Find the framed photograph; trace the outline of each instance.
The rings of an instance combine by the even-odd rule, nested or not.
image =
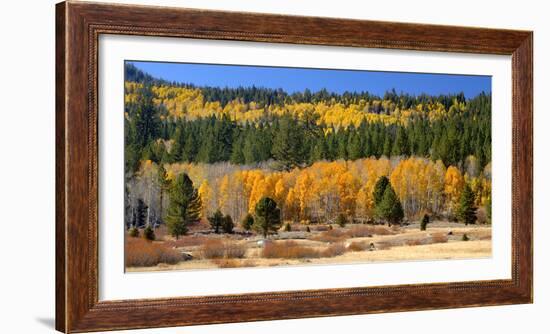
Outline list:
[[[532,32],[461,27],[91,3],[67,1],[56,6],[56,328],[63,333],[172,326],[527,303],[532,303],[532,92]]]

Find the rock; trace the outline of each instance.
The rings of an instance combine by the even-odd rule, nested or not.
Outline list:
[[[447,235],[453,235],[452,229],[451,231],[449,231]]]

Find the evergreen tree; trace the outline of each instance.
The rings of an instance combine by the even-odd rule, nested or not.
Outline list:
[[[260,231],[265,239],[270,232],[277,232],[281,225],[281,214],[280,210],[277,206],[277,203],[272,199],[268,197],[264,197],[256,204],[255,211],[254,226],[256,230]]]
[[[164,200],[164,195],[166,191],[169,191],[171,182],[170,181],[167,176],[167,174],[166,170],[163,165],[164,164],[160,164],[158,168],[157,175],[157,182],[159,186],[159,211],[160,217],[163,217],[164,213],[164,206],[163,208]]]
[[[177,239],[187,232],[189,224],[199,221],[202,204],[201,199],[196,188],[193,187],[193,183],[186,173],[182,173],[177,177],[170,190],[170,201],[166,218],[164,219],[166,220],[169,232]]]
[[[409,155],[409,152],[408,141],[406,133],[403,127],[399,126],[398,128],[396,137],[393,146],[391,153],[392,156]]]
[[[474,204],[475,202],[475,195],[472,190],[469,184],[467,182],[460,197],[459,205],[457,211],[457,216],[460,222],[462,222],[466,225],[471,224],[475,224],[477,218],[476,215],[476,208]]]
[[[389,179],[385,176],[381,176],[377,181],[373,191],[374,203],[376,207],[381,201],[384,195],[384,193],[386,189],[390,183]]]
[[[382,155],[387,156],[385,157],[390,157],[392,152],[392,148],[391,137],[389,134],[386,134],[385,137],[382,151]]]
[[[139,229],[137,227],[133,227],[131,228],[130,228],[129,232],[129,236],[132,237],[136,238],[139,237]]]
[[[243,140],[241,135],[232,145],[232,150],[230,158],[231,163],[235,164],[236,165],[244,164],[245,162],[245,157],[243,153]]]
[[[281,117],[279,124],[279,128],[273,140],[272,152],[271,152],[277,164],[278,169],[289,171],[295,167],[301,166],[304,161],[304,154],[302,147],[304,140],[303,134],[298,125],[296,120],[288,116]]]
[[[146,221],[147,213],[148,208],[144,201],[141,198],[137,200],[137,202],[134,214],[134,220],[133,225],[138,228],[142,227],[146,225]]]
[[[241,227],[246,231],[249,231],[253,226],[254,222],[254,218],[251,214],[247,214],[241,223]]]
[[[225,215],[223,218],[222,228],[224,232],[225,233],[229,233],[227,234],[233,233],[234,225],[233,221],[230,215]]]
[[[423,231],[426,230],[428,223],[429,225],[430,219],[430,218],[428,214],[424,214],[424,215],[421,222],[420,229],[421,230]]]
[[[381,202],[376,206],[376,210],[378,217],[386,220],[390,226],[394,224],[401,223],[404,217],[404,213],[401,204],[394,191],[390,184],[385,190]]]
[[[317,140],[314,146],[313,147],[312,152],[310,155],[310,162],[312,163],[316,161],[327,159],[329,158],[327,140],[324,136],[320,136]]]
[[[359,135],[354,133],[353,135],[350,135],[349,140],[348,151],[349,159],[352,160],[356,160],[362,158],[363,156],[364,151],[363,144]]]
[[[156,239],[155,234],[153,228],[149,225],[147,225],[143,232],[143,238],[147,240],[152,241]]]
[[[217,235],[220,231],[224,222],[224,217],[221,211],[218,209],[213,215],[207,218],[212,228]]]

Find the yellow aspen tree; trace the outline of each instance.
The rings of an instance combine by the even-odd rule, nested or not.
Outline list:
[[[212,211],[212,202],[211,204],[212,196],[212,190],[208,182],[208,180],[204,180],[200,186],[198,190],[199,195],[201,199],[202,205],[201,211],[202,215],[202,217],[207,217]]]
[[[455,212],[458,203],[464,186],[464,179],[457,167],[453,166],[448,166],[445,176],[445,183],[444,190],[446,195],[447,203],[447,208],[453,212]]]

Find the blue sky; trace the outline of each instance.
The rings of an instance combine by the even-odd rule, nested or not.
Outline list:
[[[154,77],[182,83],[190,83],[200,86],[237,87],[241,86],[245,87],[254,85],[258,87],[281,88],[289,93],[301,91],[307,88],[314,92],[326,88],[329,92],[341,93],[348,91],[367,91],[373,94],[382,95],[388,90],[395,89],[398,93],[402,92],[417,95],[424,93],[434,95],[464,92],[467,98],[473,97],[483,91],[491,93],[491,76],[436,74],[393,72],[363,71],[355,70],[337,70],[279,67],[179,63],[128,61],[140,69]]]

